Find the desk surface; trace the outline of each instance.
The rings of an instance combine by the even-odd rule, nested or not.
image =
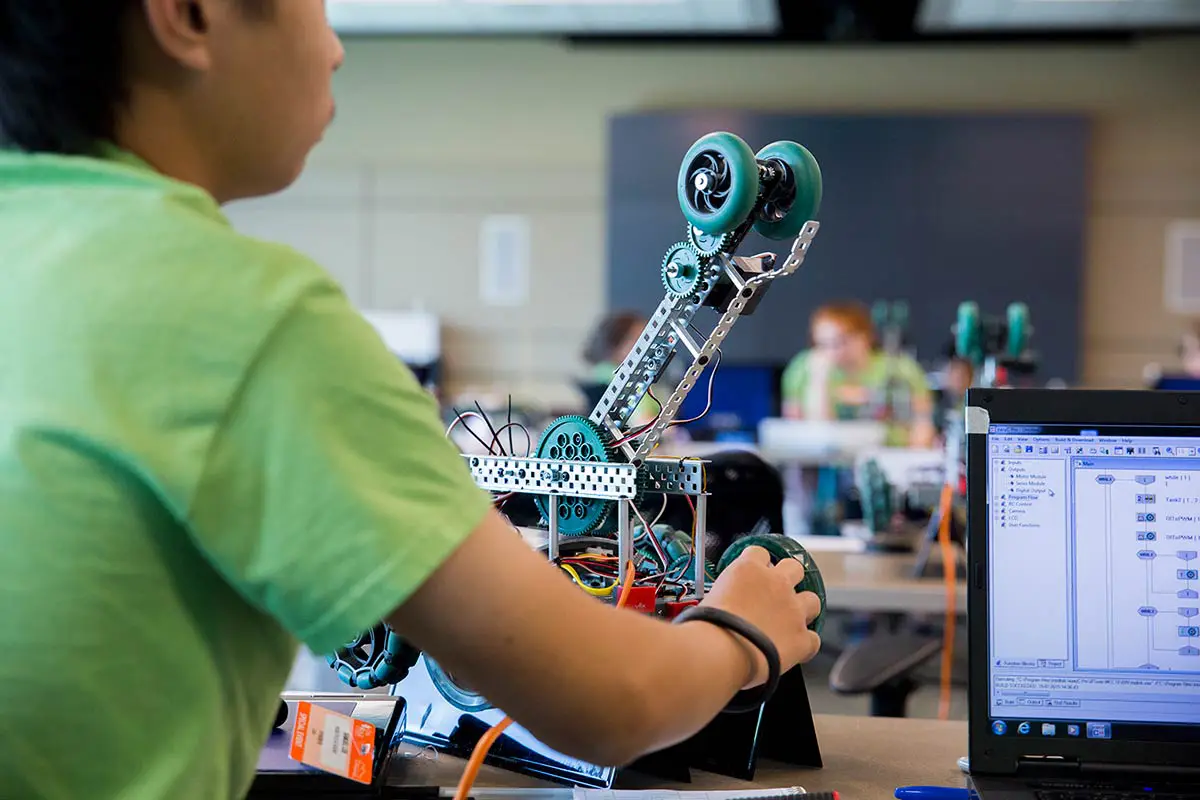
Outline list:
[[[818,551],[811,554],[818,565],[827,590],[827,607],[834,610],[910,613],[944,613],[946,606],[945,582],[939,577],[918,579],[911,577],[916,557],[910,554],[868,553],[853,553],[830,551]],[[966,615],[966,588],[961,578],[957,581],[955,609],[959,616]],[[940,561],[935,552],[933,560]]]
[[[820,770],[797,769],[771,762],[760,762],[755,781],[751,783],[695,771],[692,785],[645,784],[645,788],[708,789],[770,788],[800,785],[809,791],[836,790],[847,800],[864,800],[891,797],[896,786],[911,785],[965,786],[964,777],[957,767],[957,759],[967,754],[967,730],[965,722],[819,715],[815,718],[825,767]],[[465,762],[441,754],[434,760],[427,758],[401,758],[393,771],[399,775],[396,784],[456,786]],[[477,780],[477,787],[527,787],[548,785],[486,765]]]

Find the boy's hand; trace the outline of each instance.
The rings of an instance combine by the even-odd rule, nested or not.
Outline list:
[[[767,550],[757,546],[748,548],[721,573],[702,604],[723,610],[740,617],[761,630],[778,647],[783,673],[796,665],[810,661],[819,651],[821,643],[818,635],[807,627],[821,611],[819,598],[812,592],[796,593],[795,588],[804,578],[804,568],[798,560],[787,557],[774,566]],[[768,676],[766,659],[754,645],[736,636],[747,652],[748,677],[745,688],[763,684]]]

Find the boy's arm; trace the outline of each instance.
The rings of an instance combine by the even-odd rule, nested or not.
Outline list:
[[[598,763],[617,766],[690,737],[717,715],[737,690],[755,681],[755,655],[723,630],[704,623],[669,624],[639,612],[618,610],[587,595],[524,543],[498,515],[490,515],[465,543],[389,620],[394,628],[552,748]],[[775,622],[768,609],[742,610],[766,630],[804,625],[805,613],[789,607],[786,597]],[[770,569],[760,564],[739,565],[761,578]],[[735,595],[745,595],[745,587],[734,585]]]

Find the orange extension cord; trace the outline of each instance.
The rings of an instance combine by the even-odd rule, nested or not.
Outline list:
[[[466,800],[490,749],[506,729],[510,726],[513,720],[507,716],[483,735],[477,743],[469,759],[456,791],[455,800]],[[625,579],[617,605],[619,609],[626,603],[630,595],[630,590],[636,572],[632,561],[628,566]]]
[[[946,607],[944,625],[942,655],[940,671],[940,691],[938,717],[941,721],[950,719],[951,691],[951,684],[954,656],[955,634],[957,622],[956,595],[957,564],[950,535],[954,490],[949,481],[943,488],[941,497],[938,539],[941,551],[946,594]]]

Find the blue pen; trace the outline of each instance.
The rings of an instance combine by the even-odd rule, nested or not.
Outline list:
[[[909,786],[905,787],[898,787],[895,791],[894,795],[897,800],[969,800],[973,795],[970,789],[965,788],[930,786]]]

